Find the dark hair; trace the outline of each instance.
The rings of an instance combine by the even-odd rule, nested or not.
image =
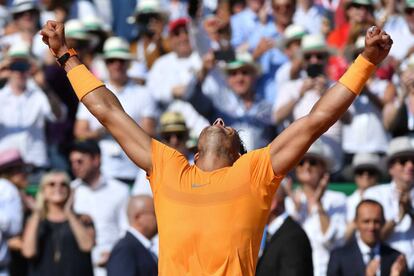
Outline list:
[[[86,153],[94,156],[96,155],[100,155],[101,153],[100,149],[97,142],[95,140],[91,139],[86,139],[88,140],[78,140],[74,142],[71,148],[71,152],[75,151],[83,153]]]
[[[381,213],[382,221],[385,221],[384,211],[383,207],[378,201],[370,199],[365,199],[361,201],[360,201],[358,205],[356,206],[355,219],[358,217],[358,212],[361,206],[364,205],[368,204],[372,205],[376,205],[377,206],[381,209]]]

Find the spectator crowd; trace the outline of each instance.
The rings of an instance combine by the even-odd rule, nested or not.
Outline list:
[[[42,40],[38,30],[49,20],[63,21],[68,46],[76,49],[79,58],[116,96],[129,116],[150,135],[177,150],[193,163],[200,131],[219,117],[239,132],[245,152],[264,147],[292,122],[308,114],[320,97],[336,82],[362,50],[366,31],[372,24],[382,28],[395,40],[390,54],[367,83],[363,91],[344,116],[316,141],[291,173],[285,178],[273,199],[257,269],[257,275],[414,275],[414,0],[28,0],[0,0],[0,276],[29,275],[157,275],[158,241],[156,218],[150,186],[145,172],[132,163],[117,142],[77,98],[63,70]],[[354,182],[357,188],[350,196],[329,189],[329,182]]]

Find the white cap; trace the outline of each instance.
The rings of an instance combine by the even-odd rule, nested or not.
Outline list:
[[[110,37],[105,41],[103,49],[103,55],[105,59],[114,59],[112,58],[118,59],[129,60],[133,59],[133,57],[130,51],[129,44],[127,41],[120,37]]]

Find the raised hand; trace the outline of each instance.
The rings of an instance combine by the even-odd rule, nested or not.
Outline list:
[[[404,256],[405,255],[400,255],[394,262],[391,267],[391,269],[390,276],[399,276],[404,275],[404,273],[406,269],[406,260]]]
[[[373,64],[377,65],[383,61],[388,54],[392,46],[393,42],[390,36],[384,31],[377,27],[373,26],[367,32],[365,38],[365,47],[362,53],[363,56]]]
[[[48,46],[52,53],[55,57],[59,57],[65,53],[67,52],[68,48],[66,44],[64,32],[64,24],[59,22],[49,20],[44,26],[40,32],[41,33],[43,42]]]

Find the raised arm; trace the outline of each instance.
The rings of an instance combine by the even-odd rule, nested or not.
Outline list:
[[[98,82],[86,69],[82,69],[80,60],[75,56],[68,59],[64,66],[64,68],[75,91],[82,102],[88,109],[112,135],[118,142],[126,153],[134,163],[149,173],[152,169],[151,148],[151,139],[140,127],[123,109],[116,96],[103,85]],[[60,57],[68,51],[64,35],[64,24],[53,21],[48,21],[41,31],[44,43],[46,43],[55,57]]]
[[[345,112],[359,93],[377,65],[387,56],[392,44],[391,37],[377,27],[367,32],[365,40],[365,48],[361,55],[353,65],[348,70],[337,84],[328,90],[316,104],[308,115],[296,121],[292,124],[275,139],[271,144],[270,150],[273,169],[276,175],[284,175],[297,164],[313,142],[332,126]]]

